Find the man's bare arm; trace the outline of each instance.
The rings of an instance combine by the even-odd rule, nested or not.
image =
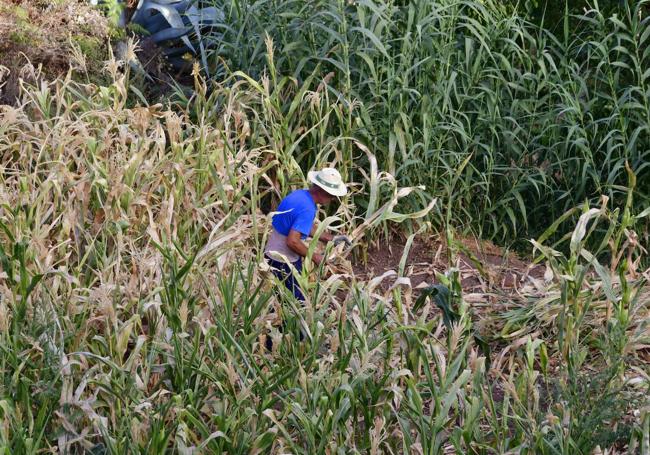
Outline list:
[[[289,248],[297,254],[302,257],[306,257],[308,252],[308,248],[302,240],[301,237],[301,233],[293,229],[291,229],[287,238],[286,243]],[[318,266],[323,260],[322,255],[315,253],[312,255],[312,259]]]
[[[327,243],[333,240],[333,236],[329,233],[325,231],[323,232],[322,232],[319,238],[320,242]],[[310,234],[313,238],[315,235],[317,230],[317,226],[315,222],[312,226]]]

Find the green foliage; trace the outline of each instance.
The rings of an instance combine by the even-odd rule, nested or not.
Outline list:
[[[591,454],[602,450],[644,453],[650,451],[649,378],[647,367],[650,303],[643,262],[647,252],[635,230],[647,220],[643,152],[645,107],[633,90],[623,101],[615,97],[622,79],[636,77],[636,52],[624,52],[632,36],[621,31],[585,46],[588,63],[615,54],[629,65],[610,65],[612,80],[593,78],[573,86],[581,65],[564,61],[562,73],[545,81],[538,101],[516,97],[535,76],[516,69],[518,44],[509,42],[508,20],[479,36],[503,47],[491,54],[476,43],[477,66],[453,70],[435,64],[427,69],[454,76],[452,83],[437,78],[426,109],[415,117],[421,131],[411,130],[406,108],[421,107],[419,95],[396,83],[420,67],[391,68],[393,80],[378,77],[376,104],[349,102],[359,75],[351,70],[324,80],[318,76],[331,62],[323,59],[303,78],[282,75],[269,39],[264,53],[269,71],[258,80],[238,71],[220,84],[208,84],[196,73],[194,91],[186,96],[180,88],[173,110],[150,104],[129,81],[129,67],[107,62],[111,85],[83,85],[70,78],[23,88],[20,106],[0,111],[0,441],[3,453],[301,453],[452,453]],[[549,271],[513,299],[491,292],[480,307],[462,292],[461,271],[453,267],[437,276],[440,285],[415,298],[401,261],[397,281],[382,289],[384,276],[361,282],[352,274],[335,274],[316,282],[301,278],[309,299],[305,307],[273,295],[261,253],[268,221],[258,208],[261,202],[304,182],[304,165],[335,161],[363,184],[368,197],[359,199],[361,220],[347,201],[338,208],[337,217],[360,230],[378,221],[399,221],[426,216],[434,205],[414,186],[404,188],[378,166],[393,170],[406,183],[432,182],[446,206],[440,212],[451,252],[459,251],[450,224],[460,224],[464,217],[509,217],[506,203],[489,216],[471,203],[500,188],[523,208],[510,208],[516,221],[530,202],[510,186],[519,166],[489,168],[490,148],[481,147],[483,129],[493,125],[495,148],[503,140],[512,140],[513,155],[499,148],[501,155],[515,160],[526,145],[524,130],[507,129],[517,121],[532,128],[531,117],[541,121],[533,142],[555,172],[575,173],[586,167],[587,189],[601,166],[589,161],[587,144],[609,127],[608,142],[594,156],[610,151],[612,184],[597,187],[612,197],[571,206],[572,193],[560,202],[567,207],[533,243]],[[450,2],[446,11],[433,15],[452,49],[460,42],[446,34],[460,22],[470,32],[493,11]],[[365,49],[340,55],[386,58],[396,41],[380,41],[344,22],[345,33],[330,36],[342,46],[367,40]],[[591,84],[612,95],[584,109]],[[401,130],[372,118],[404,102],[393,118]],[[596,108],[617,110],[615,118],[585,121]],[[432,56],[447,56],[452,69],[460,54],[441,45]],[[588,57],[605,40],[622,40],[620,46]],[[332,5],[333,12],[369,8],[372,3]],[[551,53],[535,62],[555,75]],[[271,353],[262,346],[267,332],[275,339]],[[396,213],[399,200],[418,210]],[[419,37],[433,46],[442,37],[427,34]],[[511,110],[507,121],[489,106]],[[472,73],[486,90],[483,96],[471,82]],[[435,31],[424,20],[411,30]],[[549,176],[538,194],[554,190]],[[491,366],[485,355],[484,342],[490,342]],[[521,78],[501,79],[508,69]],[[493,59],[502,65],[497,72],[487,64]],[[404,97],[393,100],[386,86]]]
[[[105,44],[99,39],[91,35],[79,34],[71,37],[72,42],[78,46],[81,51],[91,64],[95,67],[105,61],[107,57],[106,48]]]
[[[30,24],[29,14],[27,10],[19,6],[10,6],[0,5],[0,13],[1,13],[6,11],[15,21],[16,29],[11,31],[8,35],[9,41],[17,45],[30,46],[34,46],[39,44],[39,40],[36,32],[38,31],[34,26]]]
[[[109,19],[113,26],[118,26],[120,22],[121,17],[124,13],[125,5],[123,1],[119,0],[90,0],[90,3],[97,6],[102,9],[105,14]]]
[[[125,107],[127,87],[119,77],[113,85],[87,94],[71,80],[53,90],[45,84],[29,93],[28,110],[34,117],[11,117],[3,124],[0,144],[10,172],[3,175],[4,186],[13,199],[2,206],[0,262],[5,283],[0,302],[1,446],[11,453],[34,453],[47,447],[111,454],[194,450],[218,453],[280,452],[319,453],[353,449],[362,452],[403,452],[418,445],[427,453],[470,453],[499,452],[587,454],[600,447],[646,444],[647,423],[623,418],[647,405],[647,390],[634,390],[622,375],[642,371],[638,351],[647,335],[647,290],[635,267],[644,252],[631,242],[634,201],[630,196],[623,211],[584,207],[565,254],[547,244],[550,230],[536,244],[554,272],[542,299],[533,305],[516,304],[509,312],[480,316],[502,324],[501,336],[479,332],[476,311],[464,298],[458,269],[439,276],[440,284],[415,300],[406,281],[382,293],[379,278],[367,283],[335,276],[323,282],[304,282],[310,301],[304,308],[274,297],[257,262],[263,220],[255,202],[272,163],[261,151],[241,148],[246,135],[257,133],[244,122],[246,109],[268,115],[256,106],[273,105],[273,96],[256,94],[254,83],[226,85],[208,94],[198,77],[192,108],[197,123],[183,122],[173,111]],[[402,218],[381,204],[381,196],[366,219]],[[213,109],[221,99],[220,124],[200,123],[205,109]],[[531,322],[516,328],[518,340],[511,342],[512,321],[521,321],[522,313]],[[265,352],[262,342],[267,331],[274,337],[273,352]],[[487,365],[485,339],[492,341],[492,367]],[[13,154],[17,146],[39,151],[39,155]],[[50,249],[38,246],[43,237],[62,247]],[[281,125],[269,120],[266,139]],[[378,195],[380,176],[369,176]],[[608,250],[609,268],[597,261]],[[33,128],[34,122],[48,123],[49,129]],[[628,186],[633,189],[635,176],[630,169]],[[591,243],[602,245],[590,253],[585,247]],[[86,131],[82,140],[68,131]]]
[[[532,22],[541,26],[560,36],[564,33],[563,26],[565,19],[565,13],[569,14],[568,20],[572,31],[578,31],[576,29],[585,24],[578,19],[586,11],[591,9],[597,2],[585,0],[567,0],[563,5],[561,1],[551,0],[537,0],[519,1],[511,0],[510,3],[522,14]],[[634,6],[634,0],[599,0],[597,3],[599,9],[605,17],[611,16],[613,14],[619,14],[624,13],[626,5],[633,8]]]
[[[324,1],[240,2],[212,2],[225,12],[227,27],[214,32],[214,39],[208,41],[210,71],[218,81],[234,70],[241,70],[256,79],[267,73],[274,87],[285,76],[300,83],[324,81],[321,94],[342,107],[335,109],[323,133],[306,135],[293,157],[303,169],[310,166],[335,137],[353,137],[374,152],[381,166],[405,185],[426,185],[429,194],[442,197],[447,219],[463,231],[474,229],[505,242],[537,235],[566,210],[587,200],[595,204],[602,193],[607,194],[617,207],[625,203],[626,160],[639,176],[637,207],[645,207],[650,201],[648,110],[648,30],[647,1],[632,3],[617,16],[592,8],[578,18],[581,32],[558,39],[554,34],[524,20],[497,1],[400,2],[369,0],[356,2]],[[337,145],[345,173],[358,178],[369,165],[364,155],[357,153],[349,140]],[[274,108],[281,113],[290,112],[294,94],[289,91]],[[289,118],[284,128],[289,131],[301,128]],[[289,149],[294,139],[282,137]],[[640,232],[648,229],[644,220]]]

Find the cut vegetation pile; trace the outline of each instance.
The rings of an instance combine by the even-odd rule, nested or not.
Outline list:
[[[281,90],[267,77],[258,82],[238,73],[208,91],[198,75],[193,96],[174,106],[129,106],[129,77],[114,60],[106,65],[113,82],[105,87],[80,84],[69,78],[22,91],[18,107],[0,106],[0,448],[6,453],[161,453],[169,448],[180,453],[513,453],[544,454],[647,453],[650,435],[648,352],[650,345],[648,274],[640,265],[645,252],[632,226],[649,214],[634,211],[635,174],[627,170],[627,202],[615,210],[605,197],[600,204],[571,209],[534,244],[545,272],[508,297],[494,288],[464,296],[457,261],[464,249],[449,232],[445,235],[448,266],[434,277],[438,287],[414,290],[404,255],[393,274],[359,280],[350,272],[313,271],[324,279],[305,283],[309,299],[304,309],[275,295],[261,257],[267,221],[259,206],[277,190],[305,183],[290,142],[278,147],[287,132],[275,103]],[[341,224],[348,231],[368,225],[371,232],[410,218],[415,229],[407,239],[407,252],[435,201],[416,188],[398,188],[393,176],[378,171],[372,150],[352,141],[348,146],[368,159],[355,191],[366,196],[349,199],[326,224]],[[324,82],[317,80],[298,89],[290,110],[303,120],[295,135],[307,134],[328,121],[322,110],[335,114],[343,101],[328,101]],[[548,241],[564,218],[579,220],[559,244]],[[410,214],[396,213],[398,197],[416,209]],[[264,350],[263,335],[274,337],[273,352]],[[277,329],[281,318],[286,322],[284,334]],[[249,147],[252,135],[260,146]]]
[[[111,31],[108,20],[98,11],[85,2],[34,0],[3,0],[0,4],[0,104],[13,104],[19,93],[19,79],[23,78],[33,83],[39,78],[33,74],[36,70],[49,80],[66,75],[70,68],[76,69],[78,77],[85,80],[89,77],[97,77],[107,55],[107,41]],[[31,71],[20,71],[29,63],[35,69]]]

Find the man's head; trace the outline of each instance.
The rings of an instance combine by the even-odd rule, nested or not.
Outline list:
[[[336,197],[328,193],[320,187],[315,184],[311,184],[309,190],[313,198],[315,203],[319,205],[327,205],[333,201]]]
[[[308,173],[308,178],[311,183],[310,192],[316,203],[320,205],[326,205],[336,198],[347,194],[347,186],[343,183],[340,173],[333,168],[325,168],[319,171],[312,171]]]

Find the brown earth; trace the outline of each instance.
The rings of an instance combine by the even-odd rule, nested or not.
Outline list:
[[[451,258],[448,249],[440,237],[434,234],[415,238],[408,254],[404,274],[410,278],[412,287],[417,288],[435,284],[435,273],[443,273],[453,266],[459,269],[464,293],[484,293],[495,289],[515,293],[520,287],[528,282],[529,277],[541,279],[545,270],[543,265],[534,265],[518,256],[499,247],[488,241],[481,241],[467,237],[459,240],[455,260]],[[402,236],[396,235],[388,242],[380,242],[370,247],[366,260],[358,259],[353,263],[354,273],[361,279],[377,276],[389,270],[398,270],[407,240]],[[390,286],[390,280],[386,280],[384,286]]]

